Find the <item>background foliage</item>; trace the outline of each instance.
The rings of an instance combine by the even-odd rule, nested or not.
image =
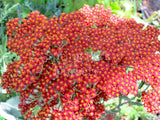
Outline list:
[[[114,15],[115,14],[116,14],[121,17],[125,16],[129,18],[133,17],[140,22],[147,24],[140,18],[142,15],[141,13],[138,17],[137,12],[138,8],[137,6],[143,1],[141,0],[137,0],[139,1],[133,0],[82,0],[0,0],[0,75],[1,77],[4,71],[5,73],[7,66],[7,64],[20,58],[16,54],[11,52],[6,46],[6,41],[7,43],[8,38],[6,34],[6,28],[5,24],[6,24],[8,20],[13,18],[18,17],[21,19],[24,18],[32,11],[38,10],[42,14],[43,14],[49,18],[55,15],[58,17],[64,12],[67,13],[73,12],[84,6],[86,4],[90,5],[91,7],[95,5],[96,4],[101,4],[105,6],[105,8],[110,7]],[[156,115],[151,114],[146,112],[143,106],[139,105],[136,106],[128,101],[128,103],[127,103],[120,108],[121,110],[120,114],[116,116],[121,118],[124,116],[129,119],[132,120],[138,120],[139,118],[147,120],[151,119],[156,120]],[[13,108],[12,111],[6,111],[5,108],[0,108],[1,109],[6,112],[8,116],[12,115],[16,120],[17,116],[23,118],[18,112],[18,107],[13,106],[18,104],[19,98],[14,96],[19,96],[19,94],[13,91],[12,90],[11,94],[7,94],[5,90],[3,90],[0,85],[0,103],[3,104],[10,106]],[[111,99],[110,101],[106,102],[102,100],[105,106],[109,108],[113,108],[117,106],[118,104],[118,100],[113,100]],[[155,17],[156,16],[152,16],[147,20],[146,20],[148,23],[151,22],[153,17]],[[111,113],[115,113],[115,111],[109,112],[106,111],[106,113],[102,118],[106,115]],[[5,116],[1,117],[0,118],[0,120],[3,120]],[[123,98],[123,100],[128,100],[127,98]],[[133,100],[137,101],[137,97]],[[16,110],[17,114],[14,114]],[[2,115],[0,112],[0,116],[3,116]],[[13,102],[8,102],[8,101],[12,101]],[[36,115],[36,111],[35,109],[35,113]],[[96,59],[96,55],[95,58],[93,59]]]

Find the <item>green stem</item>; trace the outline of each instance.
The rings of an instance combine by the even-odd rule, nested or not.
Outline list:
[[[136,0],[134,0],[134,14],[136,17],[136,10],[137,12],[136,7]]]
[[[145,83],[144,81],[141,81],[140,85],[139,83],[138,89],[141,89]]]
[[[159,13],[157,12],[156,12],[150,16],[146,21],[146,22],[150,22],[152,18],[153,18]]]
[[[120,108],[122,104],[122,94],[120,94],[119,101],[118,109],[119,113],[121,112],[121,108]]]
[[[108,111],[111,111],[113,113],[120,112],[121,108],[120,110],[120,106],[125,105],[123,104],[128,104],[129,102],[129,101],[122,103],[122,95],[123,97],[122,93],[119,98],[119,105],[118,105],[114,108]],[[130,100],[134,100],[137,96],[137,95],[131,98],[130,99]],[[117,108],[118,108],[118,110],[114,110]]]
[[[145,91],[149,88],[150,84],[147,84],[147,86],[144,91]]]

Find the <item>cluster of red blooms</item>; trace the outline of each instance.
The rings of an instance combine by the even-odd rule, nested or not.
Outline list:
[[[9,20],[7,24],[7,33],[9,37],[7,44],[8,48],[13,52],[20,56],[20,59],[8,65],[7,70],[2,77],[2,87],[10,92],[11,89],[20,92],[20,96],[21,102],[19,106],[26,117],[26,119],[41,120],[48,118],[55,120],[81,120],[86,117],[90,120],[98,120],[105,111],[105,107],[100,103],[101,97],[105,100],[115,97],[119,97],[120,94],[127,95],[130,93],[134,95],[138,93],[137,81],[142,80],[151,85],[152,90],[142,94],[142,99],[146,108],[149,112],[156,113],[160,110],[160,54],[155,54],[155,52],[160,51],[160,41],[157,39],[160,32],[158,28],[147,26],[147,28],[143,29],[144,25],[136,22],[134,19],[121,18],[111,14],[111,10],[109,8],[105,9],[100,4],[92,8],[86,5],[78,11],[68,14],[64,13],[58,18],[54,16],[49,19],[42,15],[37,10],[31,13],[19,24],[19,19],[17,18]],[[91,49],[95,52],[98,50],[101,51],[100,60],[98,61],[93,60],[92,55],[86,50]],[[40,106],[41,110],[35,116],[33,111],[36,106]],[[126,66],[133,67],[133,71],[126,72]]]

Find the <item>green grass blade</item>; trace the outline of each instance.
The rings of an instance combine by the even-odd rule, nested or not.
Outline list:
[[[157,12],[156,12],[150,16],[146,21],[146,22],[150,22],[152,18],[153,18],[159,13]]]

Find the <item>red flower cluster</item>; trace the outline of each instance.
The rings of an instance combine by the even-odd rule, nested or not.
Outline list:
[[[11,89],[20,92],[20,96],[21,102],[19,106],[26,117],[26,119],[41,120],[48,118],[55,120],[82,120],[82,118],[87,118],[90,120],[98,120],[105,111],[104,106],[100,104],[100,99],[108,100],[110,98],[115,97],[119,97],[120,93],[126,95],[130,93],[136,95],[138,91],[137,82],[138,80],[142,80],[150,84],[153,90],[143,95],[142,99],[149,112],[156,113],[160,110],[160,54],[155,54],[156,51],[160,51],[160,42],[157,37],[160,33],[159,29],[149,26],[145,29],[143,29],[144,25],[137,23],[134,19],[120,18],[115,15],[111,15],[111,11],[109,8],[105,9],[100,4],[92,8],[87,5],[77,11],[69,14],[64,13],[58,18],[54,16],[49,19],[42,15],[37,10],[31,13],[19,24],[19,19],[10,19],[7,25],[9,39],[7,43],[8,48],[13,52],[20,56],[20,59],[8,65],[7,70],[2,77],[2,86],[10,92]],[[92,55],[86,50],[91,49],[95,52],[98,50],[101,51],[100,60],[96,61],[92,59]],[[41,110],[35,116],[33,111],[36,106],[40,106]],[[133,67],[133,71],[126,72],[126,66]]]

